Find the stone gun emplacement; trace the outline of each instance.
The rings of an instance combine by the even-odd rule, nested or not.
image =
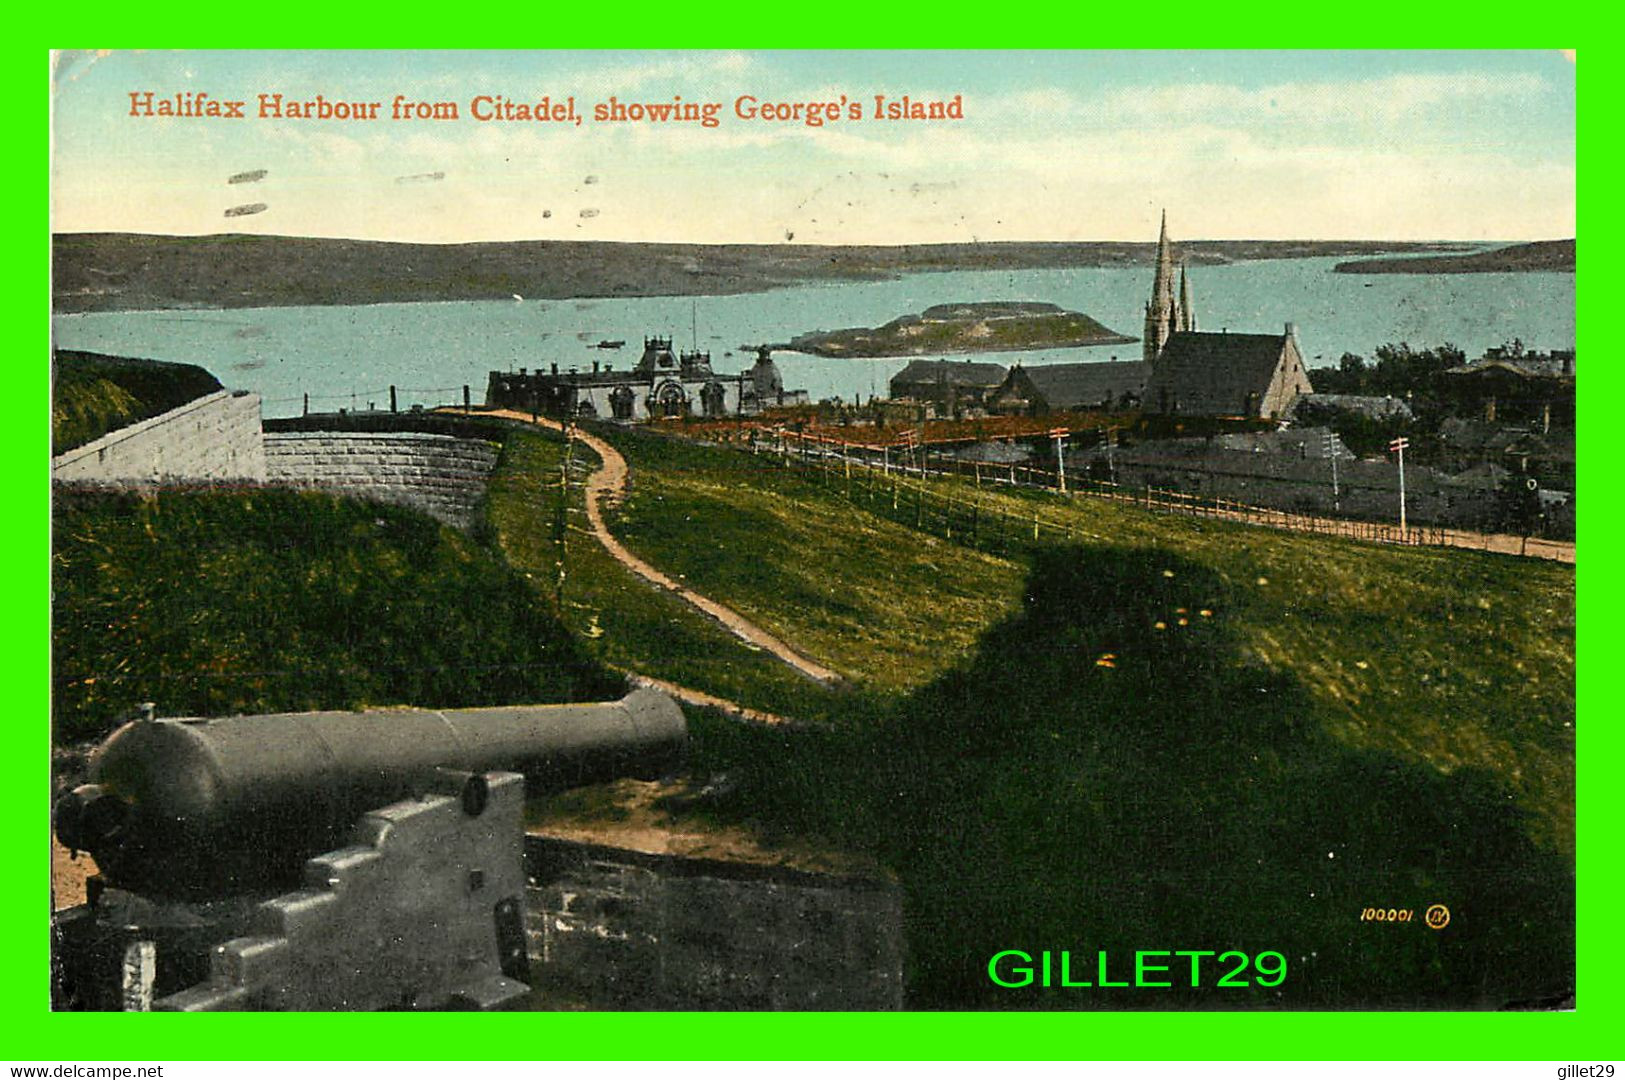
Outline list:
[[[217,720],[138,720],[115,731],[91,758],[89,781],[58,798],[54,816],[58,837],[67,848],[90,852],[102,874],[90,883],[88,904],[58,914],[53,992],[58,1008],[279,1009],[500,1008],[529,993],[524,923],[523,772],[553,787],[627,776],[655,777],[675,763],[687,738],[682,712],[666,695],[645,688],[613,703],[433,711],[409,709],[235,717]]]

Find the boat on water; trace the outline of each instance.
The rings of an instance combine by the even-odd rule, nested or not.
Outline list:
[[[597,344],[591,347],[599,349],[620,349],[625,345],[625,340],[609,340],[600,340]]]

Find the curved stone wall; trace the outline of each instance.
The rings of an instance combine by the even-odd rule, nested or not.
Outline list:
[[[469,528],[475,523],[487,481],[496,464],[498,449],[494,443],[427,433],[316,432],[267,432],[264,437],[267,477],[269,483],[314,488],[349,496],[367,498],[420,510],[456,527]]]

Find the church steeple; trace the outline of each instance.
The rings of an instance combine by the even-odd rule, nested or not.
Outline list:
[[[1155,361],[1171,333],[1185,328],[1185,322],[1189,317],[1188,300],[1183,304],[1175,296],[1173,276],[1173,258],[1164,209],[1162,215],[1151,298],[1146,307],[1145,330],[1143,337],[1143,355],[1146,362]],[[1187,292],[1182,273],[1181,293]]]

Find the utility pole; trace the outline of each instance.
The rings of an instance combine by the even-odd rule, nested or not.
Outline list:
[[[1337,466],[1338,455],[1337,450],[1337,437],[1335,432],[1328,430],[1324,437],[1323,443],[1325,456],[1329,458],[1331,462],[1332,481],[1334,501],[1334,512],[1340,512],[1340,496]]]
[[[1064,443],[1069,433],[1066,428],[1056,428],[1049,432],[1050,437],[1055,440],[1058,469],[1058,482],[1059,492],[1064,495],[1067,491],[1064,464]]]
[[[568,519],[570,501],[570,479],[574,456],[576,430],[574,422],[565,424],[566,447],[560,466],[559,496],[555,521],[555,537],[557,549],[557,568],[555,586],[555,602],[559,612],[563,613],[567,558]]]
[[[1398,456],[1400,506],[1399,524],[1402,534],[1406,533],[1407,526],[1403,451],[1408,447],[1408,439],[1404,437],[1398,437],[1391,441],[1390,450],[1395,451]]]

